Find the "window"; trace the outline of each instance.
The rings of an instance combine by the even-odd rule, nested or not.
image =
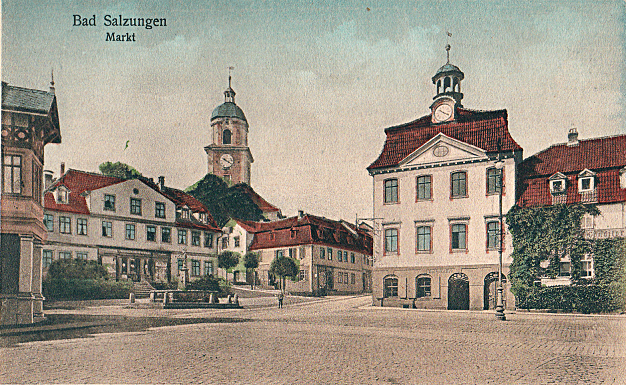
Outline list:
[[[557,194],[565,192],[565,180],[563,179],[558,179],[554,180],[550,180],[550,189],[552,194]]]
[[[579,181],[580,185],[579,190],[582,191],[588,191],[593,189],[592,184],[593,186],[593,179],[591,178],[581,178]]]
[[[388,179],[384,181],[384,203],[398,203],[398,179]]]
[[[227,241],[229,241],[228,236],[224,236],[222,239],[222,249],[227,249],[228,247],[229,242]]]
[[[204,261],[204,275],[207,276],[213,275],[213,261]]]
[[[87,260],[88,258],[88,254],[85,252],[76,252],[76,259],[83,260]]]
[[[338,272],[337,277],[337,283],[343,283],[343,274],[342,272]]]
[[[44,214],[44,217],[43,222],[48,232],[53,232],[54,226],[54,219],[53,215],[49,214]]]
[[[223,144],[231,144],[232,134],[232,133],[229,129],[225,129],[223,132]]]
[[[356,277],[355,273],[351,273],[351,284],[355,284],[356,280],[356,278],[354,277]]]
[[[451,227],[451,250],[466,250],[466,224],[452,224]]]
[[[130,214],[139,215],[143,214],[142,213],[141,204],[141,199],[135,198],[130,198]]]
[[[46,268],[47,267],[53,262],[53,251],[51,250],[43,250],[42,255],[42,267]]]
[[[166,218],[165,213],[165,203],[161,202],[155,202],[155,217],[160,218]]]
[[[184,259],[180,258],[178,258],[177,261],[177,268],[179,272],[183,269],[184,263]]]
[[[346,251],[344,251],[343,255],[344,259],[343,257],[344,262],[348,262],[348,252]]]
[[[342,251],[340,250],[338,250],[337,254],[337,258],[338,262],[342,262]]]
[[[199,276],[200,274],[200,261],[198,260],[192,260],[191,263],[192,261],[191,275],[194,276]]]
[[[284,256],[284,250],[276,250],[275,252],[275,256],[277,259],[285,257]]]
[[[240,247],[240,237],[238,236],[236,236],[233,238],[234,242],[234,247],[236,248]]]
[[[384,279],[384,298],[395,297],[399,296],[398,295],[398,278],[396,277],[387,277],[385,278]]]
[[[156,240],[156,226],[148,225],[146,227],[146,240],[149,241],[155,242]]]
[[[178,244],[187,244],[187,230],[179,229],[177,230],[178,240]]]
[[[394,228],[390,228],[392,229],[386,229],[385,232],[385,253],[397,253],[398,251],[398,230]]]
[[[57,195],[57,203],[64,204],[68,204],[69,198],[69,191],[64,186],[60,186],[56,191]]]
[[[431,245],[432,247],[431,238],[431,226],[418,226],[416,230],[417,242],[417,251],[425,252],[426,251],[431,251]]]
[[[428,297],[431,296],[431,277],[427,276],[418,276],[416,279],[416,298]]]
[[[136,227],[135,229],[135,224],[126,224],[125,227],[125,238],[128,240],[135,240],[135,233]]]
[[[455,172],[451,174],[451,197],[455,198],[462,197],[467,197],[467,191],[466,178],[467,176],[465,172]]]
[[[115,195],[105,194],[104,197],[104,210],[111,211],[115,211]]]
[[[593,278],[594,274],[593,267],[593,261],[592,257],[588,254],[585,254],[581,259],[581,278]]]
[[[320,259],[325,259],[325,249],[326,248],[322,247],[320,249]]]
[[[204,235],[204,246],[208,248],[212,248],[213,246],[213,233],[205,232]]]
[[[300,281],[305,281],[307,276],[306,275],[306,270],[299,270],[299,277],[298,277]]]
[[[496,168],[488,168],[487,171],[486,180],[487,178],[487,189],[486,193],[489,194],[495,194],[499,193],[500,189],[499,186],[500,182],[499,178],[500,176],[500,172],[501,171]]]
[[[352,253],[350,255],[350,262],[354,264],[356,262],[355,255],[356,254]]]
[[[171,228],[166,227],[162,227],[161,236],[161,241],[167,243],[171,243]]]
[[[64,251],[60,251],[59,254],[59,259],[72,259],[71,252]]]
[[[71,234],[71,218],[66,216],[60,216],[59,219],[59,232],[63,234]]]
[[[333,256],[333,252],[331,248],[327,248],[327,254],[328,260],[332,260]]]
[[[194,246],[200,246],[200,232],[198,231],[192,231],[191,234],[191,244]]]
[[[108,221],[102,221],[102,236],[105,237],[112,237],[112,222]]]
[[[429,174],[425,176],[421,176],[417,177],[417,200],[430,200],[432,195],[432,189],[431,182],[432,178]]]
[[[181,209],[181,213],[180,215],[182,219],[189,219],[189,209],[185,208],[183,208]]]
[[[77,234],[80,235],[87,235],[87,219],[85,218],[77,218]]]
[[[559,276],[570,276],[571,274],[571,263],[569,262],[560,262]]]
[[[499,222],[487,222],[487,249],[498,249],[500,242],[500,235]]]
[[[21,172],[21,156],[13,155],[5,155],[3,158],[3,193],[16,194],[20,194],[21,192],[22,181]]]
[[[42,167],[32,160],[32,186],[33,191],[32,195],[35,200],[39,203],[41,203],[42,193]]]

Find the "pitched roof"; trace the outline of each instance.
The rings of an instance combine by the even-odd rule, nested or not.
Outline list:
[[[248,195],[251,199],[259,208],[263,213],[270,212],[278,212],[281,210],[268,202],[257,193],[253,189],[252,187],[245,183],[239,183],[232,187],[235,189],[237,189],[244,193]]]
[[[53,92],[31,89],[9,85],[8,83],[2,82],[2,108],[19,110],[27,112],[37,112],[47,114],[49,113],[52,107],[55,96]]]
[[[511,136],[508,130],[508,119],[506,110],[486,111],[480,111],[457,108],[457,117],[455,121],[437,124],[431,122],[431,114],[424,116],[414,121],[385,129],[387,136],[384,147],[378,158],[369,166],[367,170],[396,166],[404,159],[431,139],[440,133],[482,149],[488,152],[497,152],[499,143],[502,151],[513,151],[522,149]]]
[[[104,187],[124,182],[124,179],[106,176],[99,174],[70,169],[55,182],[44,194],[44,207],[49,210],[85,214],[90,214],[85,197],[80,195],[86,191],[92,191]],[[61,204],[57,203],[51,190],[60,186],[64,186],[71,191],[68,198],[68,204]]]
[[[369,255],[372,254],[373,241],[370,235],[352,225],[346,224],[355,232],[356,236],[346,228],[342,222],[332,220],[304,213],[302,217],[297,216],[278,221],[263,223],[258,223],[254,227],[254,237],[249,250],[257,250],[270,248],[295,246],[309,244],[315,244],[336,247]]]
[[[519,167],[518,204],[526,207],[552,204],[552,197],[549,187],[549,177],[557,173],[562,173],[567,179],[565,204],[580,202],[583,197],[577,190],[577,185],[578,174],[586,169],[595,172],[597,203],[603,203],[622,202],[626,201],[626,189],[620,188],[619,171],[626,166],[626,135],[618,135],[616,136],[580,140],[576,146],[569,146],[565,143],[554,145],[524,160]]]

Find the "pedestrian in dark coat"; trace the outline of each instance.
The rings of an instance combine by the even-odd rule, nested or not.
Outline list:
[[[281,308],[283,307],[283,303],[284,295],[281,290],[281,292],[278,295],[278,307]]]

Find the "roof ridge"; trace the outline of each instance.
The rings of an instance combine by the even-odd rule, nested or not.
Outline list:
[[[606,139],[611,139],[621,137],[626,137],[626,134],[615,134],[613,135],[609,135],[598,137],[588,138],[582,139],[578,139],[578,142],[588,142]],[[533,158],[532,157],[545,152],[553,148],[564,146],[567,146],[568,142],[563,142],[561,143],[556,143],[552,144],[548,147],[533,154],[523,160],[524,162],[528,159]]]

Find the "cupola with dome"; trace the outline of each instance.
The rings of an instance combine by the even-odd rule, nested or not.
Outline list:
[[[235,92],[232,87],[232,78],[229,73],[228,88],[224,91],[225,101],[213,110],[210,120],[212,140],[210,145],[204,148],[208,158],[208,172],[221,177],[232,184],[243,183],[250,185],[251,164],[254,160],[248,146],[248,121],[243,111],[235,102]]]
[[[455,119],[456,111],[457,107],[462,107],[461,101],[463,97],[463,93],[461,93],[461,82],[464,78],[464,73],[456,66],[450,63],[450,51],[451,47],[448,43],[445,48],[447,53],[447,60],[446,64],[440,67],[432,78],[432,82],[436,87],[436,95],[433,97],[434,101],[430,108],[432,112],[432,123],[440,123],[450,121]]]

